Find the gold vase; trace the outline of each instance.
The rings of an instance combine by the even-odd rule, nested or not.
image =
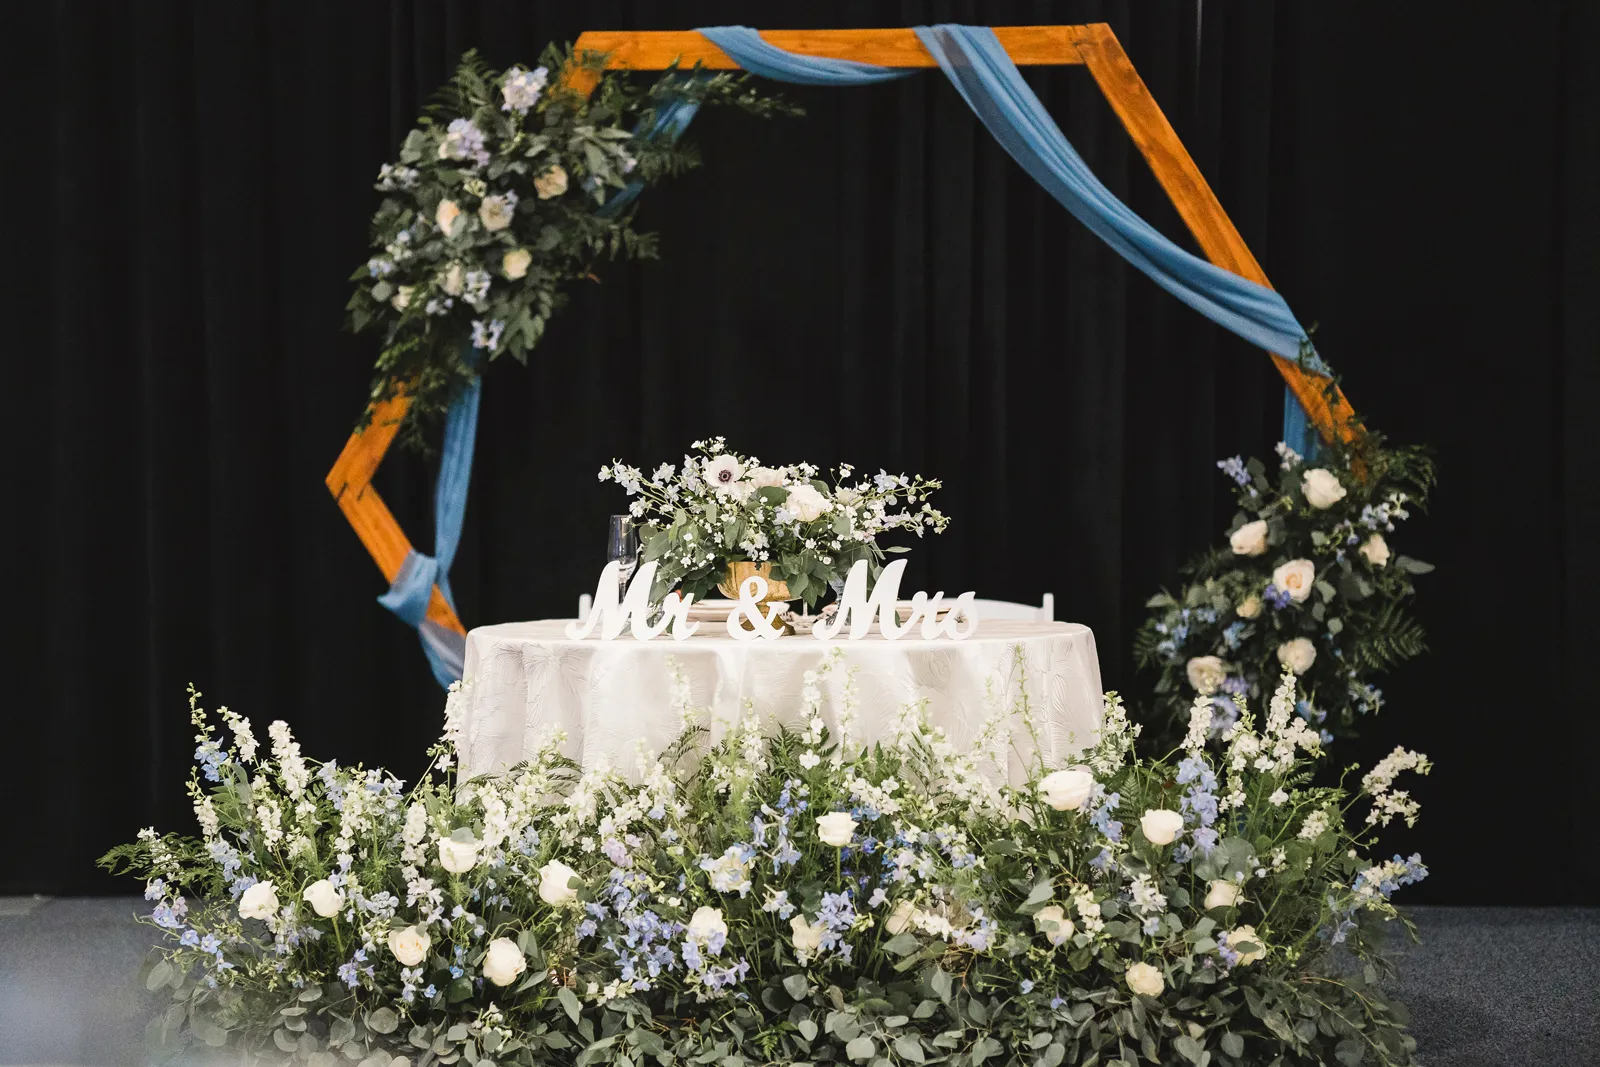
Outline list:
[[[768,593],[757,602],[764,607],[768,604],[786,602],[792,599],[786,582],[772,579],[772,566],[770,562],[759,563],[744,561],[728,563],[725,576],[718,586],[718,590],[728,599],[737,600],[742,586],[746,579],[754,575],[763,578],[768,584]]]

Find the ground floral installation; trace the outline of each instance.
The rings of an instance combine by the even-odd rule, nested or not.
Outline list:
[[[854,563],[865,560],[875,578],[886,552],[903,552],[903,547],[880,548],[878,537],[891,532],[943,532],[949,520],[928,501],[941,481],[884,472],[858,478],[852,465],[838,466],[831,482],[820,477],[821,470],[809,462],[768,468],[756,458],[728,450],[723,436],[693,443],[680,468],[665,462],[648,475],[618,460],[600,470],[599,480],[616,482],[633,498],[629,511],[642,526],[643,560],[658,562],[653,600],[678,587],[702,600],[724,579],[729,562],[771,564],[773,578],[786,582],[790,595],[814,605],[834,584],[842,583]]]
[[[1319,729],[1325,741],[1349,732],[1360,716],[1378,711],[1384,700],[1373,676],[1425,650],[1421,625],[1407,611],[1414,576],[1433,570],[1432,566],[1398,552],[1388,539],[1415,508],[1423,506],[1433,482],[1432,464],[1418,448],[1387,448],[1378,434],[1363,429],[1354,443],[1328,447],[1312,462],[1280,443],[1276,486],[1259,460],[1226,459],[1217,464],[1236,485],[1239,507],[1225,545],[1207,552],[1186,568],[1189,581],[1176,593],[1162,592],[1147,603],[1154,610],[1137,635],[1136,650],[1141,664],[1156,671],[1157,717],[1181,731],[1189,701],[1196,693],[1213,697],[1219,732],[1236,718],[1242,697],[1259,700],[1285,668],[1297,674],[1302,696],[1296,714]]]
[[[670,102],[733,105],[758,115],[797,111],[756,90],[746,75],[668,71],[646,90],[633,87],[624,77],[598,74],[601,57],[551,48],[537,67],[492,71],[469,51],[437,101],[404,140],[397,161],[381,167],[376,188],[386,194],[373,220],[373,254],[351,277],[359,283],[348,304],[353,329],[379,329],[384,337],[370,398],[375,405],[404,390],[411,403],[402,427],[403,439],[418,444],[424,422],[441,414],[488,362],[506,353],[525,362],[572,281],[591,279],[600,259],[655,256],[654,236],[635,230],[631,202],[639,190],[699,162],[692,148],[676,141],[662,115]],[[593,67],[599,87],[587,97],[561,84],[557,71]]]
[[[1365,859],[1379,827],[1416,820],[1418,803],[1395,784],[1401,771],[1428,772],[1426,758],[1400,748],[1351,788],[1310,785],[1321,740],[1296,713],[1295,676],[1286,673],[1262,724],[1245,708],[1212,746],[1215,702],[1197,698],[1182,745],[1164,760],[1134,756],[1136,734],[1114,693],[1107,696],[1103,728],[1078,768],[1036,768],[1022,787],[998,786],[987,774],[1033,726],[1028,704],[989,710],[975,741],[956,746],[911,704],[870,748],[858,737],[853,678],[838,652],[804,678],[801,733],[766,728],[750,708],[739,723],[706,724],[677,678],[683,738],[660,760],[643,753],[633,775],[578,767],[558,754],[560,734],[545,736],[532,758],[499,777],[454,781],[453,745],[467,702],[457,685],[429,777],[409,790],[384,771],[308,763],[281,722],[263,752],[247,720],[222,708],[226,739],[192,696],[199,768],[190,780],[200,839],[146,831],[102,862],[145,878],[152,919],[172,939],[147,972],[147,986],[167,999],[151,1026],[152,1039],[311,1064],[720,1064],[1119,1064],[1414,1063],[1403,1009],[1383,997],[1385,923],[1398,917],[1390,893],[1425,876],[1419,858]],[[824,693],[840,691],[835,732],[824,727]]]

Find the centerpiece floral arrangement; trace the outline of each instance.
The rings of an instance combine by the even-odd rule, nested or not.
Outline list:
[[[282,722],[272,724],[264,750],[248,720],[223,708],[224,735],[191,697],[199,766],[190,783],[199,838],[145,831],[102,863],[143,878],[152,921],[171,938],[147,970],[146,985],[165,999],[149,1031],[172,1046],[230,1047],[297,1063],[575,1065],[827,1063],[960,1065],[1414,1063],[1403,1009],[1382,993],[1384,925],[1397,917],[1390,894],[1426,874],[1419,858],[1366,859],[1377,829],[1419,812],[1397,776],[1430,770],[1427,758],[1399,748],[1351,787],[1311,785],[1320,738],[1296,713],[1295,676],[1286,673],[1261,723],[1245,706],[1213,746],[1214,699],[1195,700],[1182,746],[1161,760],[1133,756],[1136,733],[1113,693],[1082,767],[1035,767],[1020,786],[995,784],[1012,738],[1035,728],[1029,706],[989,708],[973,742],[956,745],[911,704],[870,747],[857,735],[852,679],[837,654],[806,676],[800,733],[767,727],[749,709],[714,745],[677,675],[683,738],[660,759],[643,752],[633,774],[578,768],[558,754],[563,737],[549,733],[529,760],[499,777],[457,782],[450,769],[466,697],[457,685],[429,777],[409,789],[384,771],[308,762]],[[821,681],[844,670],[835,731],[824,727]]]
[[[381,167],[376,188],[386,194],[372,221],[373,255],[351,275],[357,286],[348,304],[352,328],[379,330],[384,340],[372,387],[371,406],[404,392],[411,402],[401,429],[405,440],[419,444],[423,424],[441,414],[489,362],[507,353],[524,363],[562,302],[567,283],[593,277],[594,264],[604,258],[655,256],[654,236],[635,230],[632,203],[640,190],[699,162],[693,148],[677,141],[668,106],[726,104],[763,116],[798,110],[754,89],[746,76],[669,70],[647,89],[598,71],[602,57],[550,47],[537,67],[493,71],[469,51],[453,77],[403,143],[397,160]],[[589,96],[572,87],[580,80],[598,83]]]
[[[1259,699],[1285,668],[1297,675],[1302,694],[1296,713],[1319,729],[1325,740],[1350,731],[1359,716],[1379,711],[1383,697],[1372,676],[1425,651],[1422,627],[1408,612],[1414,576],[1432,571],[1432,566],[1399,552],[1388,540],[1415,509],[1423,506],[1434,481],[1431,462],[1419,448],[1388,448],[1377,433],[1363,429],[1353,442],[1327,446],[1313,463],[1280,443],[1274,483],[1261,460],[1233,457],[1217,464],[1236,485],[1239,506],[1224,546],[1206,552],[1186,568],[1187,582],[1177,593],[1161,592],[1147,603],[1153,611],[1136,636],[1136,652],[1142,665],[1155,670],[1158,711],[1179,730],[1189,701],[1196,693],[1214,697],[1219,731],[1233,720],[1241,698]]]
[[[943,532],[949,520],[928,501],[932,492],[942,486],[938,480],[885,473],[858,477],[852,465],[840,465],[830,482],[809,462],[768,468],[755,457],[728,451],[724,437],[694,442],[681,467],[663,463],[649,475],[618,460],[600,470],[600,481],[613,481],[634,498],[629,511],[642,527],[643,560],[658,563],[652,600],[679,586],[701,600],[720,585],[732,597],[730,565],[743,563],[784,586],[774,595],[814,604],[834,585],[841,583],[855,562],[865,560],[876,577],[886,552],[904,552],[904,546],[879,546],[878,537],[896,530],[921,536],[927,531]]]

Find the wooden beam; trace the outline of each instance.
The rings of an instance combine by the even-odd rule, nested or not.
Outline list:
[[[587,31],[576,40],[575,51],[606,54],[605,70],[658,70],[668,68],[676,59],[685,69],[699,63],[708,70],[739,70],[737,63],[697,31]],[[937,63],[910,28],[832,30],[759,30],[762,39],[784,50],[810,56],[843,59],[889,67],[916,68],[937,67]],[[1075,65],[1084,62],[1073,44],[1072,26],[1018,26],[993,28],[999,40],[1017,65]]]
[[[1108,24],[1090,24],[1071,27],[1077,51],[1207,258],[1216,265],[1270,288],[1270,282],[1127,56]],[[1330,404],[1327,379],[1302,370],[1295,361],[1269,352],[1278,371],[1307,412],[1308,418],[1326,440],[1349,440],[1355,432],[1349,421],[1353,411],[1336,385],[1332,390],[1337,400]]]

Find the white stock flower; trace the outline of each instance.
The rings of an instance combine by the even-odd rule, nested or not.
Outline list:
[[[1190,658],[1186,665],[1186,675],[1190,684],[1199,694],[1208,696],[1215,693],[1227,676],[1227,667],[1218,656],[1209,655]]]
[[[823,843],[835,847],[842,848],[850,844],[858,824],[847,812],[836,811],[816,819],[818,834]]]
[[[456,202],[447,198],[441,200],[436,209],[436,222],[442,234],[447,238],[455,236],[464,226],[464,217],[460,207]]]
[[[530,266],[532,257],[530,252],[524,248],[517,248],[505,253],[502,259],[502,271],[509,280],[518,280],[525,277]]]
[[[338,914],[343,904],[343,896],[328,879],[321,879],[306,887],[301,898],[309,904],[317,915],[323,918],[331,918]]]
[[[1066,915],[1063,906],[1052,904],[1038,910],[1034,916],[1036,930],[1057,947],[1064,945],[1075,934],[1075,925]]]
[[[796,915],[790,919],[793,947],[802,959],[807,958],[819,949],[828,929],[826,925],[820,922],[813,924],[808,922],[803,915]]]
[[[1137,994],[1149,996],[1159,996],[1165,988],[1164,976],[1159,969],[1147,963],[1139,962],[1130,965],[1125,974],[1125,980],[1130,990]]]
[[[910,927],[916,912],[915,906],[908,900],[900,900],[884,920],[885,930],[891,935],[897,935]]]
[[[256,883],[245,890],[239,901],[238,910],[240,917],[244,919],[267,919],[277,914],[279,904],[274,884],[268,880]]]
[[[538,894],[544,902],[553,906],[560,906],[576,901],[578,892],[568,884],[577,877],[577,872],[558,860],[551,860],[539,869],[540,880]]]
[[[1347,491],[1332,472],[1321,468],[1311,468],[1302,473],[1302,489],[1307,501],[1314,509],[1325,509],[1330,507],[1346,495]]]
[[[482,972],[485,978],[497,986],[505,987],[515,981],[526,970],[526,958],[516,943],[512,939],[501,937],[490,942],[482,963]]]
[[[1065,769],[1052,772],[1039,781],[1038,790],[1050,807],[1059,811],[1078,811],[1094,790],[1095,780],[1089,773],[1076,769]]]
[[[784,505],[806,523],[813,521],[832,508],[831,502],[814,487],[808,484],[801,484],[790,488]]]
[[[1182,830],[1183,818],[1179,812],[1167,809],[1152,809],[1142,815],[1140,825],[1145,838],[1157,846],[1164,846],[1173,842]]]
[[[1259,615],[1262,605],[1260,598],[1253,595],[1248,597],[1236,607],[1236,614],[1243,619],[1252,619]]]
[[[1390,558],[1390,551],[1383,534],[1375,533],[1359,547],[1358,551],[1370,565],[1380,568],[1386,566]]]
[[[1265,957],[1266,953],[1264,940],[1258,935],[1253,925],[1241,925],[1227,933],[1228,944],[1238,955],[1238,965],[1244,965]],[[1247,942],[1254,946],[1246,950],[1236,947],[1242,942]]]
[[[496,232],[510,227],[513,218],[516,201],[514,194],[486,196],[481,203],[477,213],[486,230]]]
[[[471,870],[477,863],[480,842],[474,838],[462,841],[450,837],[439,840],[438,849],[440,865],[447,871],[454,874],[460,874]]]
[[[568,185],[568,175],[560,165],[555,165],[534,179],[534,186],[538,199],[544,200],[559,196],[566,192]]]
[[[1294,602],[1304,602],[1310,595],[1315,584],[1316,570],[1315,565],[1312,561],[1303,558],[1287,561],[1274,569],[1272,583],[1277,588],[1288,593]]]
[[[1268,545],[1268,523],[1264,520],[1256,520],[1245,524],[1230,535],[1230,546],[1235,554],[1245,556],[1259,556],[1266,552]]]
[[[686,938],[702,946],[708,945],[719,935],[726,937],[728,929],[720,909],[702,905],[692,915],[686,929]]]
[[[1239,885],[1235,882],[1223,879],[1213,879],[1208,884],[1208,889],[1203,906],[1205,910],[1230,907],[1237,903],[1241,893]]]
[[[414,925],[401,929],[390,930],[387,936],[388,947],[394,956],[403,966],[414,967],[422,963],[426,956],[432,938]]]
[[[1309,638],[1299,637],[1279,645],[1276,654],[1280,663],[1298,675],[1306,673],[1314,663],[1317,656],[1316,648]]]

